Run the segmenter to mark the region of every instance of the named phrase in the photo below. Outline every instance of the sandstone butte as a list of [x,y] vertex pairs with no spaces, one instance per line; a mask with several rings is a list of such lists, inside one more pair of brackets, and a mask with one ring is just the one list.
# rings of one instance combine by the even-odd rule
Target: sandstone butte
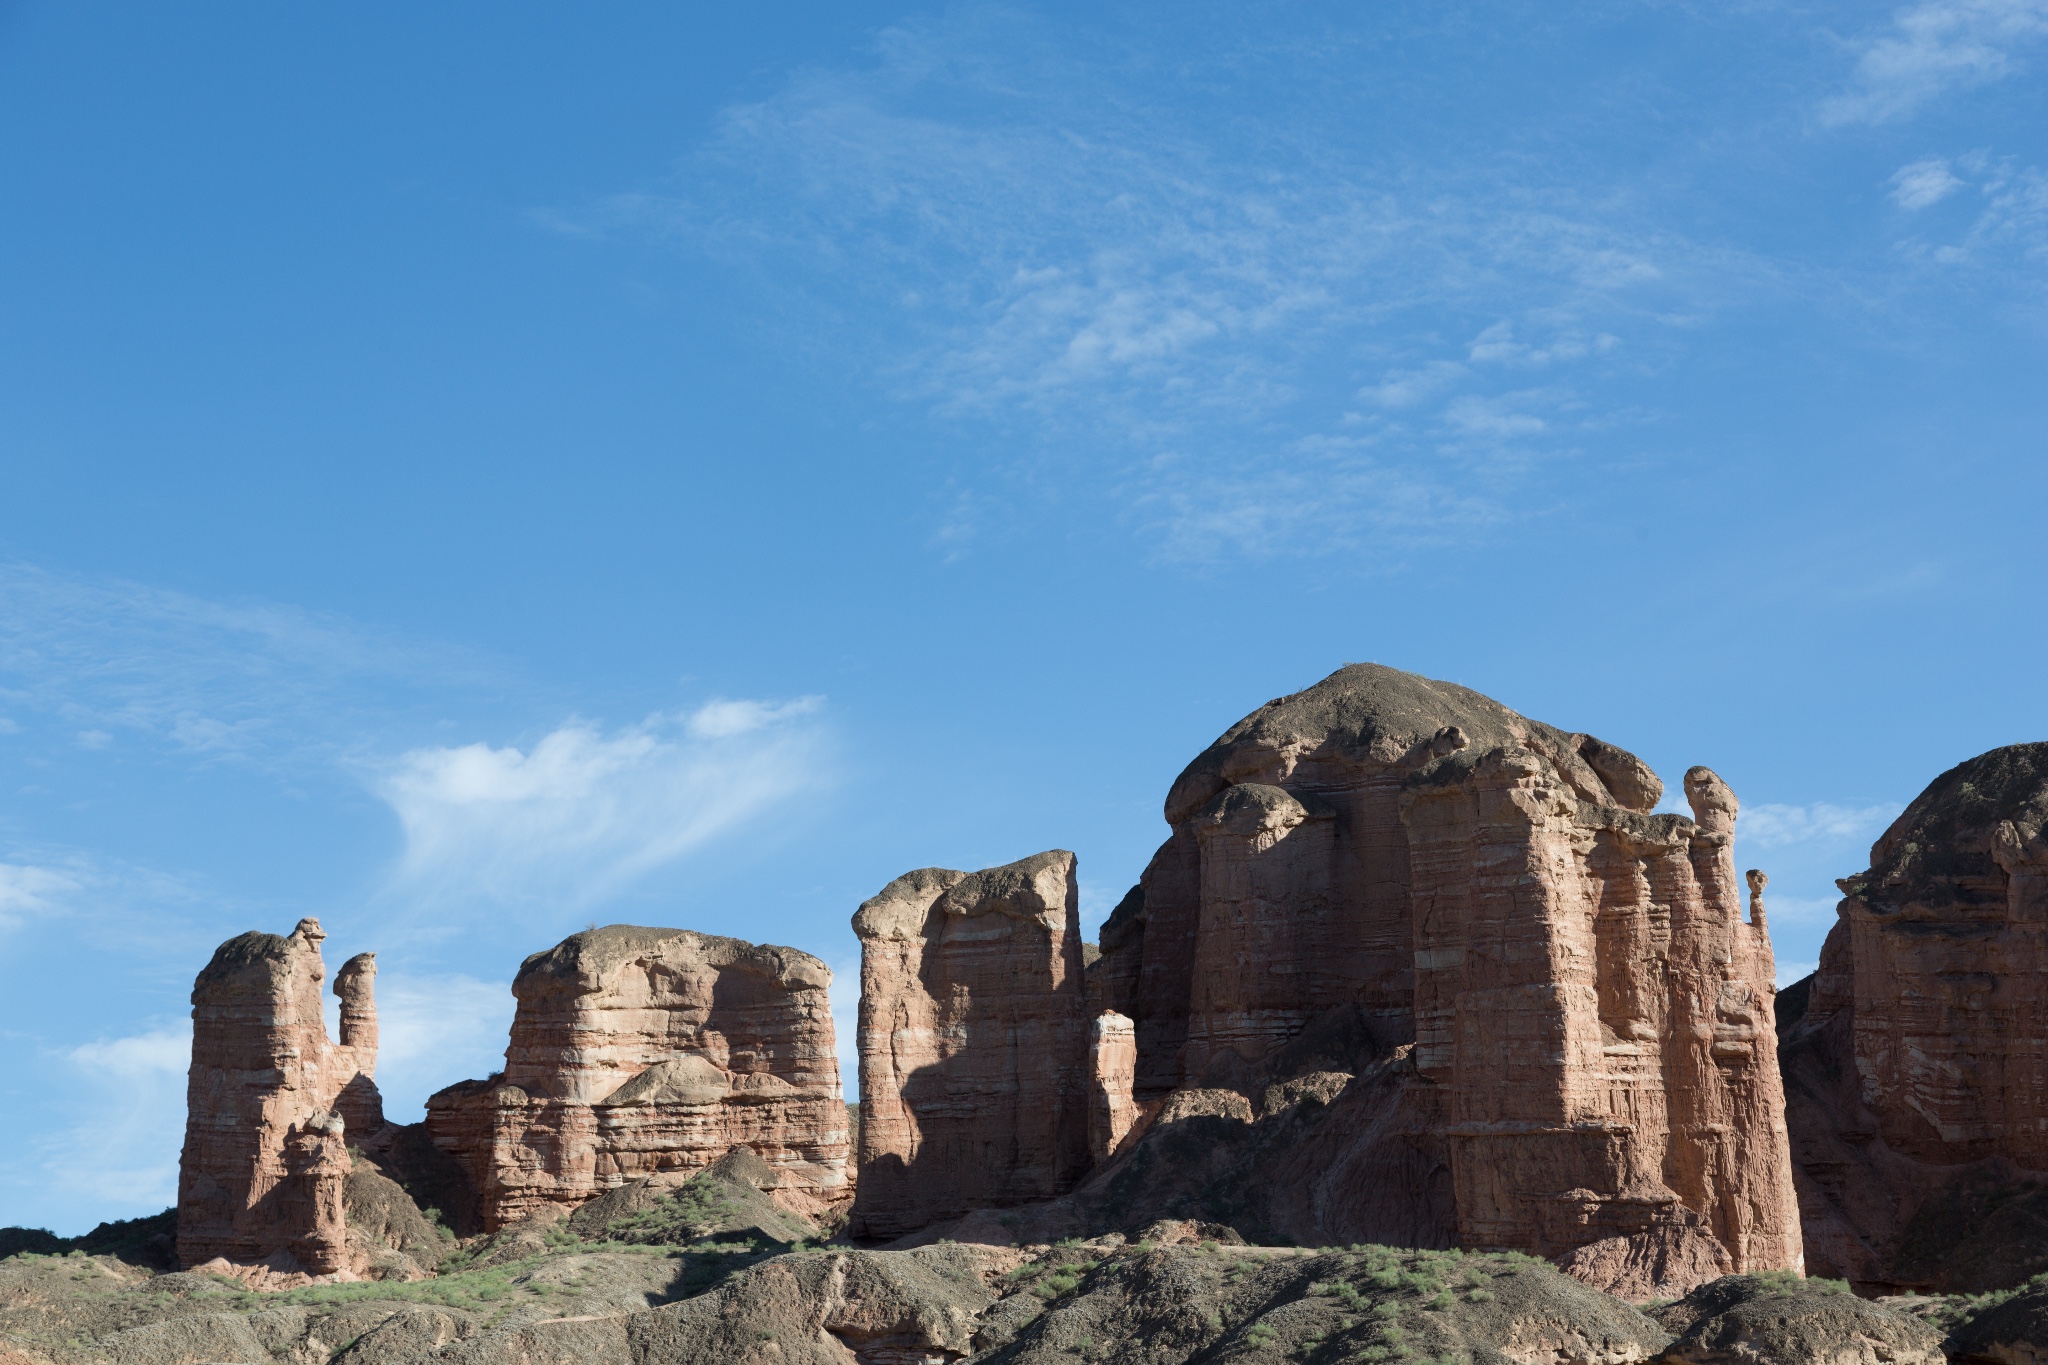
[[195,981],[186,1135],[180,1162],[177,1250],[188,1268],[220,1260],[237,1265],[263,1264],[279,1272],[330,1275],[346,1271],[348,1252],[342,1193],[351,1165],[345,1133],[382,1127],[381,1106],[373,1079],[377,1036],[373,995],[374,959],[369,953],[350,959],[336,976],[335,991],[341,998],[341,1042],[330,1041],[322,1019],[323,933],[317,920],[307,918],[287,937],[251,931],[222,944]]
[[[1694,817],[1654,813],[1663,784],[1638,758],[1597,739],[1528,720],[1468,688],[1356,664],[1233,725],[1179,776],[1165,803],[1171,835],[1102,930],[1100,956],[1077,983],[1071,854],[1051,853],[976,875],[928,869],[896,880],[854,918],[864,948],[860,1051],[864,1106],[855,1230],[883,1236],[972,1207],[1014,1205],[1077,1185],[1068,1209],[1130,1210],[1201,1151],[1148,1155],[1149,1140],[1187,1122],[1224,1135],[1313,1099],[1321,1127],[1229,1177],[1266,1227],[1309,1244],[1364,1242],[1518,1250],[1554,1259],[1587,1282],[1630,1296],[1677,1293],[1729,1271],[1799,1269],[1802,1244],[1774,1045],[1773,956],[1759,897],[1745,923],[1731,850],[1738,802],[1712,771],[1691,769],[1684,789]],[[1106,1161],[1087,1177],[1078,1153]]]
[[606,1191],[647,1176],[699,1171],[742,1143],[791,1180],[776,1197],[809,1214],[842,1209],[849,1199],[848,1134],[828,998],[831,974],[821,960],[800,951],[685,931],[620,925],[585,931],[525,960],[512,986],[517,1002],[503,1073],[449,1087],[428,1099],[426,1125],[435,1145],[462,1164],[475,1188],[486,1231],[543,1212],[571,1210]]
[[2048,992],[2048,743],[1996,748],[1940,775],[1873,845],[1869,869],[1839,882],[1844,894],[1815,975],[1787,989],[1782,1056],[1792,1140],[1811,1269],[1881,1293],[1910,1289],[1972,1292],[2010,1287],[2048,1267]]
[[862,1101],[858,1190],[848,1229],[854,1236],[891,1237],[979,1208],[1012,1205],[1065,1193],[1090,1169],[1089,1047],[1074,855],[1054,850],[975,874],[929,867],[898,878],[860,907],[852,923],[863,947],[858,1049]]

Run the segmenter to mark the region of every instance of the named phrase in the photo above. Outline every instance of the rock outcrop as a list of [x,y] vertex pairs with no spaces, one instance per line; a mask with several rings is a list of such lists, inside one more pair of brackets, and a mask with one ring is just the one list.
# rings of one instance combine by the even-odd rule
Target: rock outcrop
[[1913,1317],[1858,1298],[1838,1282],[1778,1276],[1735,1275],[1707,1283],[1657,1315],[1678,1338],[1655,1359],[1655,1365],[1761,1365],[1765,1362],[1825,1362],[1829,1365],[1946,1365],[1941,1332]]
[[1937,777],[1874,844],[1869,870],[1842,880],[1843,898],[1815,975],[1790,990],[1781,1051],[1809,1261],[1813,1269],[1877,1291],[1976,1292],[2011,1287],[2048,1267],[2048,991],[2048,742],[1997,748]]
[[618,925],[589,930],[526,959],[513,984],[517,1005],[503,1073],[449,1087],[428,1100],[427,1126],[437,1146],[463,1163],[477,1192],[487,1231],[551,1209],[571,1210],[602,1193],[658,1173],[702,1170],[742,1143],[805,1188],[819,1215],[843,1208],[849,1196],[847,1126],[828,1000],[830,972],[820,960],[800,951],[679,930]]
[[888,1238],[977,1208],[1006,1206],[1063,1194],[1089,1169],[1089,1046],[1073,854],[1054,851],[976,873],[924,868],[899,878],[861,906],[852,923],[863,947],[858,1044],[862,1100],[858,1193],[849,1223],[854,1235]]
[[1800,1240],[1775,1054],[1771,946],[1761,921],[1745,923],[1731,850],[1738,802],[1714,773],[1695,767],[1684,783],[1693,818],[1653,813],[1663,786],[1640,759],[1600,740],[1531,721],[1466,688],[1357,664],[1236,724],[1179,776],[1165,805],[1172,833],[1103,930],[1088,1003],[1135,1021],[1135,1101],[1155,1111],[1179,1090],[1229,1091],[1252,1103],[1292,1078],[1335,1074],[1361,1090],[1346,1131],[1317,1124],[1325,1154],[1320,1197],[1299,1201],[1285,1234],[1313,1243],[1382,1241],[1520,1250],[1556,1259],[1593,1283],[1638,1296],[1679,1293],[1724,1272],[1798,1268]]
[[187,1267],[221,1258],[236,1265],[266,1262],[280,1271],[327,1275],[348,1269],[344,1192],[351,1167],[343,1113],[380,1114],[374,1082],[375,1016],[368,954],[352,960],[335,984],[344,1001],[344,1042],[330,1042],[322,1018],[323,932],[317,920],[307,918],[287,937],[252,931],[223,943],[195,981],[187,1127],[180,1167],[177,1253]]

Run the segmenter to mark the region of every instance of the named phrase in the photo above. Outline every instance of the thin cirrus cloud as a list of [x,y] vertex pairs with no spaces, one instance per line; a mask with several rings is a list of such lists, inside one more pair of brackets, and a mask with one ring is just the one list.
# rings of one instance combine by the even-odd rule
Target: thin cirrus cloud
[[1822,801],[1807,805],[1761,804],[1743,806],[1738,821],[1738,833],[1745,843],[1761,849],[1778,849],[1803,844],[1872,839],[1905,808],[1897,802],[1850,807]]
[[1953,158],[1930,158],[1904,166],[1891,178],[1893,202],[1909,213],[1924,209],[1962,190],[1971,190],[1978,207],[1965,226],[1945,240],[1913,238],[1904,243],[1907,252],[1949,269],[1968,267],[1985,272],[1988,278],[2022,290],[2018,297],[2038,299],[2041,286],[2048,281],[2048,174],[2012,159],[1976,150]]
[[1904,166],[1891,177],[1892,191],[1890,198],[1898,206],[1909,211],[1926,208],[1942,200],[1963,186],[1964,182],[1953,174],[1945,158],[1931,158]]
[[376,777],[375,788],[401,822],[406,842],[394,889],[430,901],[546,902],[589,905],[803,792],[817,790],[831,780],[826,736],[817,719],[821,698],[805,697],[790,701],[714,701],[685,716],[658,715],[615,731],[572,719],[525,749],[484,744],[412,749]]
[[1821,122],[1832,125],[1890,122],[1907,118],[1946,92],[1996,81],[2022,69],[2021,52],[2048,35],[2048,0],[1932,0],[1894,10],[1888,27],[1857,42],[1858,60],[1847,87],[1822,101]]
[[292,762],[337,754],[349,729],[386,721],[398,696],[470,686],[492,673],[480,660],[450,647],[403,641],[298,608],[262,603],[222,603],[144,584],[58,573],[26,563],[0,564],[0,695],[20,719],[8,717],[11,734],[47,729],[68,745],[96,752],[140,743],[203,762]]
[[[1570,453],[1570,430],[1526,412],[1486,422],[1487,451],[1447,468],[1431,431],[1473,428],[1442,407],[1455,396],[1487,404],[1513,391],[1492,369],[1549,365],[1560,388],[1597,387],[1620,361],[1637,365],[1678,344],[1681,326],[1741,293],[1749,266],[1737,253],[1705,248],[1634,212],[1629,195],[1524,160],[1474,168],[1331,136],[1356,119],[1338,92],[1289,120],[1262,119],[1247,106],[1220,124],[1176,116],[1177,92],[1133,96],[1134,52],[1042,28],[1014,13],[970,9],[884,31],[865,65],[800,71],[766,99],[725,109],[715,136],[686,156],[687,187],[639,190],[540,220],[586,238],[651,233],[745,266],[804,312],[870,319],[866,336],[842,339],[897,397],[946,422],[1024,424],[1032,449],[977,479],[1082,492],[1147,529],[1167,557],[1339,552],[1465,537],[1526,507],[1513,493],[1536,458]],[[958,554],[982,529],[957,499],[936,539]],[[1482,338],[1474,357],[1442,355],[1444,326]],[[1372,426],[1405,411],[1414,423]],[[1276,535],[1280,522],[1314,534]]]
[[0,1174],[25,1192],[43,1190],[52,1184],[70,1199],[86,1193],[107,1206],[151,1211],[174,1203],[192,1039],[189,1023],[63,1048],[49,1083],[63,1094],[63,1110],[72,1122],[48,1138],[0,1165]]
[[0,863],[0,930],[14,928],[30,918],[58,912],[66,896],[80,889],[81,881],[76,872],[28,864]]

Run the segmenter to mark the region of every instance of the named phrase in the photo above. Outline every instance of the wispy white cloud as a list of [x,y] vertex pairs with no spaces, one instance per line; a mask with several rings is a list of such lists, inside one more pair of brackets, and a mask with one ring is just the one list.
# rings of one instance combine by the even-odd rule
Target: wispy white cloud
[[1605,333],[1590,336],[1574,330],[1563,331],[1545,343],[1535,344],[1518,339],[1513,320],[1503,320],[1482,331],[1467,348],[1468,358],[1475,364],[1499,364],[1535,368],[1582,359],[1590,355],[1610,351],[1619,344],[1618,338]]
[[1998,80],[2021,69],[2020,52],[2048,34],[2048,0],[1927,0],[1895,10],[1886,29],[1857,41],[1858,61],[1847,88],[1826,99],[1821,106],[1822,122],[1832,125],[1887,122],[1907,117],[1945,92]]
[[375,697],[380,719],[388,719],[397,693],[409,685],[443,689],[478,682],[491,674],[479,660],[452,648],[399,640],[299,609],[269,604],[226,604],[136,583],[61,574],[14,562],[0,565],[0,691],[16,731],[44,726],[89,752],[139,740],[203,761],[272,757],[318,751],[324,762],[352,741]]
[[1861,806],[1845,806],[1823,801],[1807,805],[1769,804],[1743,805],[1738,822],[1738,835],[1745,844],[1766,850],[1801,844],[1871,839],[1905,808],[1900,803],[1883,803]]
[[1359,396],[1385,408],[1399,409],[1412,407],[1455,385],[1467,372],[1464,366],[1454,361],[1436,360],[1417,368],[1388,370],[1377,383],[1361,390]]
[[1447,406],[1443,415],[1451,427],[1463,435],[1500,439],[1529,436],[1543,432],[1548,424],[1540,417],[1518,409],[1518,399],[1527,402],[1526,395],[1505,395],[1498,397],[1463,396]]
[[2042,282],[2042,267],[2048,264],[2048,176],[2040,168],[1978,152],[1956,158],[1954,167],[1969,179],[1956,178],[1956,188],[1974,188],[1982,205],[1962,233],[1946,242],[1913,241],[1909,248],[1943,267],[1975,269],[2000,280]]
[[1905,165],[1891,177],[1893,203],[1909,211],[1925,208],[1941,200],[1963,186],[1963,182],[1952,174],[1948,161],[1943,158],[1931,158]]
[[[66,1092],[67,1127],[38,1143],[29,1167],[64,1190],[67,1199],[134,1215],[153,1212],[175,1202],[191,1040],[189,1023],[76,1044],[62,1050],[57,1085]],[[24,1162],[12,1164],[16,1180],[30,1178]]]
[[31,917],[56,912],[66,895],[78,891],[81,883],[75,872],[40,866],[6,863],[0,863],[0,931],[14,927]]
[[[947,420],[1027,420],[1038,435],[1031,474],[1000,472],[1024,487],[1055,465],[1059,489],[1109,498],[1175,556],[1198,544],[1262,554],[1414,545],[1463,536],[1527,509],[1510,491],[1555,434],[1542,417],[1497,406],[1511,386],[1472,370],[1595,365],[1625,337],[1642,353],[1676,334],[1672,318],[1712,308],[1730,296],[1736,261],[1636,218],[1627,193],[1521,164],[1448,168],[1344,153],[1314,125],[1343,115],[1335,106],[1282,124],[1239,110],[1231,128],[1258,153],[1128,94],[1131,55],[985,8],[886,30],[865,67],[803,70],[767,99],[725,110],[717,136],[687,160],[687,189],[629,194],[556,216],[596,233],[658,231],[751,267],[819,315],[867,318],[863,336],[847,339],[899,394]],[[1357,417],[1342,410],[1358,398],[1387,413],[1422,408],[1456,393],[1465,406],[1376,432],[1369,459],[1329,457]],[[1432,432],[1445,426],[1521,442],[1511,463],[1442,462]],[[1444,315],[1467,317],[1482,340],[1453,359],[1430,334]],[[961,552],[963,522],[949,516],[943,548]]]
[[547,901],[577,905],[589,904],[807,790],[819,788],[830,777],[824,735],[812,718],[818,698],[790,702],[716,701],[685,717],[658,716],[613,732],[573,719],[525,749],[475,744],[411,750],[377,776],[375,786],[404,826],[405,843],[397,890],[428,901]]
[[189,1023],[174,1028],[158,1029],[130,1036],[75,1045],[65,1055],[78,1066],[89,1072],[130,1080],[159,1073],[184,1075],[190,1063],[192,1032]]

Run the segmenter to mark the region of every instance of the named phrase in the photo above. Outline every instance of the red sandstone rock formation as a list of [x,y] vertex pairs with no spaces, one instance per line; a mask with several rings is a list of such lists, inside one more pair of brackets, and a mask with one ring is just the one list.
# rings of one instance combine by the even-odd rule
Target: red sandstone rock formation
[[343,1119],[349,1132],[359,1135],[374,1133],[384,1125],[380,1093],[374,1083],[374,1071],[378,1042],[378,1029],[374,1000],[375,954],[362,952],[346,961],[337,973],[333,989],[340,1002],[339,1024],[341,1045],[354,1057],[357,1070],[335,1099],[334,1109]]
[[1937,778],[1874,844],[1869,870],[1840,882],[1844,895],[1816,975],[1789,990],[1783,1060],[1810,1267],[1875,1289],[1974,1292],[2008,1287],[2048,1268],[2048,1198],[2038,1191],[2048,1176],[2048,867],[2048,743],[2004,747],[1969,760]]
[[611,926],[580,933],[525,961],[512,987],[518,1003],[503,1073],[447,1088],[428,1100],[427,1126],[436,1145],[463,1163],[478,1192],[487,1231],[550,1208],[572,1209],[599,1194],[658,1172],[691,1172],[707,1167],[741,1143],[806,1187],[822,1207],[844,1206],[848,1196],[848,1134],[828,999],[830,972],[820,960],[796,950],[671,929]]
[[859,1038],[862,1103],[858,1192],[849,1226],[854,1235],[893,1236],[981,1207],[1001,1207],[1065,1193],[1088,1169],[1088,1043],[1073,854],[1057,850],[974,874],[927,868],[900,877],[862,906],[852,921],[863,950]]
[[1132,1020],[1112,1011],[1096,1016],[1091,1026],[1089,1141],[1090,1156],[1099,1164],[1121,1149],[1139,1119],[1139,1110],[1133,1096],[1136,1059],[1136,1039]]
[[372,1080],[376,1034],[369,954],[351,960],[335,987],[344,1000],[344,1043],[329,1041],[322,1018],[320,986],[325,974],[319,946],[324,936],[317,919],[304,919],[288,938],[253,931],[222,944],[195,982],[193,993],[193,1058],[188,1080],[188,1119],[180,1172],[178,1252],[187,1267],[220,1258],[241,1264],[269,1261],[274,1268],[326,1276],[348,1269],[342,1192],[350,1169],[343,1109],[374,1116],[381,1110]]
[[1731,851],[1737,802],[1714,774],[1696,767],[1685,783],[1694,818],[1652,814],[1662,783],[1637,758],[1599,740],[1530,721],[1473,691],[1363,664],[1266,706],[1231,729],[1180,776],[1166,802],[1173,833],[1102,933],[1103,956],[1090,973],[1089,1004],[1135,1020],[1137,1098],[1154,1104],[1184,1087],[1253,1095],[1290,1076],[1376,1069],[1374,1108],[1348,1106],[1359,1149],[1327,1152],[1323,1169],[1357,1168],[1296,1217],[1298,1236],[1517,1249],[1560,1259],[1590,1281],[1625,1292],[1679,1291],[1724,1270],[1797,1268],[1801,1253],[1773,1038],[1773,957],[1764,927],[1743,922]]

